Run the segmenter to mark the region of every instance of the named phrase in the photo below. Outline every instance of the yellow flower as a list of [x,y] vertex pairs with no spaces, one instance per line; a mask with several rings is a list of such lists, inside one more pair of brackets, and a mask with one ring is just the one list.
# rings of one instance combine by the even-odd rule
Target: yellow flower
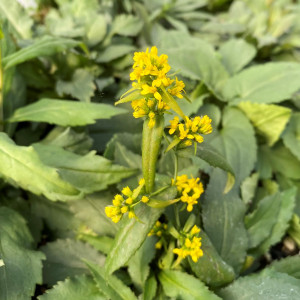
[[171,125],[169,130],[169,134],[171,135],[176,131],[179,121],[179,117],[175,116],[173,120],[170,121]]
[[145,196],[143,196],[141,200],[144,204],[145,203],[149,202],[149,197]]
[[173,87],[169,89],[168,90],[168,91],[170,94],[179,98],[183,98],[182,94],[181,94],[184,90],[185,85],[183,81],[179,81],[176,76],[176,82],[174,86],[175,87]]

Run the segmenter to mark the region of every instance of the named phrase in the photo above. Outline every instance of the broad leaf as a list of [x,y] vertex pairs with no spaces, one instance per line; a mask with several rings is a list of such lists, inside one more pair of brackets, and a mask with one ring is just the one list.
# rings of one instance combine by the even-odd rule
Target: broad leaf
[[99,52],[98,56],[96,60],[97,62],[102,63],[106,63],[110,62],[127,54],[131,53],[135,50],[135,46],[123,44],[115,45],[112,44],[105,48],[103,51]]
[[108,274],[112,273],[119,268],[126,264],[128,261],[140,247],[146,238],[147,235],[162,212],[162,209],[154,209],[142,204],[136,209],[136,214],[140,220],[130,219],[126,216],[121,222],[121,226],[115,238],[115,240],[111,250],[107,258],[105,267]]
[[285,300],[287,299],[292,300],[298,300],[300,297],[300,280],[294,278],[283,273],[279,273],[274,271],[269,270],[265,270],[259,274],[252,275],[250,276],[242,277],[229,286],[219,292],[220,296],[225,300],[254,300],[264,300],[268,299]]
[[291,114],[291,110],[287,108],[278,105],[253,103],[249,102],[241,102],[238,106],[247,116],[251,121],[258,132],[265,136],[267,140],[269,146],[272,146],[279,138],[290,118]]
[[111,33],[112,34],[117,34],[127,36],[136,36],[142,28],[143,24],[140,18],[136,16],[131,15],[119,14],[114,20],[112,24]]
[[1,176],[7,180],[35,194],[39,195],[44,194],[49,200],[60,200],[64,201],[79,198],[81,195],[80,191],[67,182],[61,179],[55,168],[49,167],[43,164],[33,147],[23,147],[15,145],[13,141],[4,133],[0,133],[0,158],[1,162],[0,169]]
[[300,256],[298,255],[294,256],[291,256],[274,261],[272,263],[268,268],[281,273],[285,273],[289,275],[298,279],[300,279]]
[[94,124],[96,119],[107,119],[113,116],[127,112],[123,109],[114,107],[110,105],[104,104],[88,103],[71,101],[52,99],[44,99],[16,110],[12,117],[9,120],[9,122],[34,121],[35,122],[45,122],[62,126],[83,126],[89,124]]
[[65,240],[57,240],[54,242],[47,243],[46,245],[41,247],[41,251],[43,251],[47,258],[45,262],[44,261],[43,274],[44,282],[50,285],[54,285],[58,281],[66,280],[65,278],[89,272],[86,266],[82,261],[83,258],[103,266],[104,264],[105,257],[102,255],[89,245],[82,242],[69,239]]
[[182,272],[178,271],[166,270],[162,270],[159,274],[159,279],[167,296],[172,297],[176,297],[176,299],[195,300],[216,300],[221,299],[216,295],[208,289],[201,281],[192,276]]
[[42,264],[41,260],[45,259],[44,255],[40,252],[32,250],[33,239],[29,231],[25,221],[18,213],[5,207],[0,207],[0,218],[1,222],[0,231],[0,259],[1,263],[0,270],[0,300],[28,300],[34,295],[35,285],[42,283]]
[[131,290],[120,280],[116,277],[112,275],[105,274],[104,270],[97,265],[94,264],[89,261],[85,261],[85,262],[93,276],[94,280],[96,283],[101,292],[107,296],[107,298],[115,300],[137,300],[137,299]]
[[295,112],[297,113],[293,113],[289,123],[283,135],[283,141],[285,145],[292,153],[294,155],[300,160],[300,141],[299,137],[300,135],[300,113]]
[[[292,217],[291,223],[289,229],[288,228],[288,233],[296,243],[298,246],[299,248],[300,246],[300,219],[298,215],[296,214],[295,213]],[[297,210],[296,208],[295,211]]]
[[36,40],[33,44],[18,51],[8,56],[3,59],[3,65],[5,70],[11,67],[19,64],[34,58],[44,56],[50,56],[58,52],[64,51],[70,48],[74,48],[80,44],[80,42],[70,39],[55,37],[49,36],[45,36],[42,38]]
[[93,300],[106,300],[107,298],[100,292],[92,278],[85,275],[68,278],[62,282],[58,282],[53,288],[46,291],[46,293],[38,297],[39,300],[80,300],[84,299]]
[[136,173],[136,170],[117,165],[113,165],[112,162],[101,156],[96,155],[94,151],[89,152],[86,156],[81,156],[58,147],[54,146],[39,144],[34,144],[33,147],[38,154],[41,160],[45,165],[56,168],[62,179],[70,183],[79,190],[85,193],[90,193],[106,189],[108,185],[116,183]]
[[230,74],[234,74],[238,72],[250,62],[256,55],[256,48],[242,39],[231,39],[221,45],[219,51],[222,57],[222,61],[227,70]]
[[253,66],[245,70],[228,80],[223,91],[223,95],[226,100],[234,103],[238,103],[244,101],[248,101],[260,103],[277,103],[290,98],[300,87],[300,83],[297,79],[300,75],[300,63],[284,62],[279,62],[277,63],[269,63]]

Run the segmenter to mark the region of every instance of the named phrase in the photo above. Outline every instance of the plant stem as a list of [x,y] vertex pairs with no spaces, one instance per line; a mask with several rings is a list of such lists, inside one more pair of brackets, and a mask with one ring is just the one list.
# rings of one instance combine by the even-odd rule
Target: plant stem
[[168,186],[165,186],[157,190],[149,195],[151,197],[156,195],[162,192],[168,188],[170,187],[170,185],[166,185]]
[[1,28],[0,30],[0,131],[3,131],[4,127],[3,125],[4,121],[3,106],[3,77],[2,60],[2,50],[1,33]]
[[174,153],[174,183],[176,183],[176,181],[178,173],[178,157],[176,151],[175,149],[173,153]]

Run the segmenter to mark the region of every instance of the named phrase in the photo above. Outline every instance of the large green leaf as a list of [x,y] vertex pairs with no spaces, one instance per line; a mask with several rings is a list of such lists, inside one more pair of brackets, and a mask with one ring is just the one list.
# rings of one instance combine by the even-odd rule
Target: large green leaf
[[221,45],[219,51],[222,57],[222,61],[227,70],[230,74],[234,74],[238,72],[250,62],[256,55],[256,48],[242,39],[231,39]]
[[162,270],[159,274],[159,279],[167,296],[172,297],[176,297],[176,299],[195,300],[216,300],[221,299],[216,295],[208,289],[202,282],[191,275],[179,271],[167,270]]
[[96,249],[92,248],[91,246],[80,241],[76,241],[71,239],[67,239],[65,240],[57,240],[54,242],[48,243],[44,246],[41,247],[41,251],[43,251],[47,258],[44,262],[43,271],[43,276],[44,282],[50,285],[54,285],[58,281],[66,280],[65,278],[89,272],[86,266],[82,261],[83,258],[93,262],[99,265],[104,265],[105,257],[99,253]]
[[300,280],[294,278],[283,273],[279,273],[271,270],[266,270],[258,274],[252,275],[250,276],[242,277],[229,286],[219,292],[220,296],[225,300],[268,300],[276,300],[298,300],[300,297]]
[[140,220],[130,219],[126,216],[121,222],[121,227],[116,235],[114,243],[110,252],[107,258],[105,267],[107,273],[111,273],[121,267],[128,262],[128,261],[140,247],[146,238],[147,235],[152,228],[154,224],[159,217],[163,210],[151,208],[143,204],[136,208],[136,214]]
[[193,262],[189,257],[189,263],[193,271],[198,278],[206,284],[212,287],[218,287],[224,285],[233,281],[235,277],[235,273],[231,266],[230,266],[224,262],[217,252],[206,234],[202,230],[200,233],[202,245],[201,248],[204,254],[197,262]]
[[42,282],[42,264],[41,260],[45,258],[42,252],[34,251],[32,246],[33,240],[25,221],[18,213],[5,207],[0,207],[0,218],[1,222],[0,231],[0,259],[1,263],[0,270],[0,300],[29,300],[34,294],[36,283],[41,284]]
[[[300,219],[298,215],[297,214],[293,214],[293,215],[290,226],[288,230],[288,233],[291,238],[295,241],[299,248],[300,244]],[[295,212],[297,209],[296,207]],[[299,189],[298,192],[299,194]]]
[[276,63],[269,63],[253,66],[245,70],[228,80],[225,86],[224,85],[223,95],[226,100],[234,103],[238,103],[244,101],[248,101],[260,103],[277,103],[290,98],[300,87],[300,83],[297,79],[300,75],[300,63],[284,62],[278,62]]
[[246,102],[242,102],[238,105],[251,121],[258,132],[265,136],[267,140],[269,146],[272,146],[279,138],[290,118],[291,114],[291,110],[285,107],[277,105]]
[[46,293],[38,297],[39,300],[81,300],[85,299],[92,300],[106,300],[107,298],[103,296],[103,295],[99,290],[94,282],[92,278],[85,275],[68,278],[62,282],[61,281],[51,289],[47,290]]
[[129,287],[128,287],[120,280],[116,277],[112,275],[105,274],[104,270],[97,265],[88,261],[85,261],[85,262],[90,270],[97,285],[101,292],[106,295],[108,299],[119,300],[137,300],[137,299]]
[[46,122],[53,124],[64,126],[81,126],[89,124],[94,124],[96,119],[107,119],[113,116],[127,112],[126,110],[105,104],[87,103],[53,99],[44,99],[16,110],[12,117],[9,120],[9,122],[34,121],[35,122]]
[[204,229],[211,241],[223,260],[233,268],[238,273],[243,265],[246,255],[246,251],[248,247],[248,238],[244,223],[245,205],[239,197],[238,195],[238,191],[232,190],[224,196],[223,190],[226,180],[225,174],[220,170],[214,170],[211,175],[210,182],[205,193],[205,197],[202,202],[203,221]]
[[113,165],[112,162],[101,156],[96,155],[94,151],[90,152],[84,156],[81,156],[58,147],[54,146],[39,144],[34,144],[33,147],[38,154],[42,162],[46,165],[55,168],[63,179],[64,180],[70,183],[79,190],[85,193],[90,193],[106,189],[108,185],[116,183],[136,173],[136,170],[117,165]]
[[1,176],[10,182],[38,195],[43,194],[49,199],[54,200],[69,200],[81,197],[81,192],[70,184],[62,179],[58,174],[56,169],[43,164],[34,148],[32,147],[23,147],[15,145],[13,141],[4,133],[0,133],[0,158],[1,162],[0,169]]
[[300,160],[300,113],[295,112],[297,113],[293,113],[289,123],[283,135],[283,141],[285,145],[292,153],[294,155]]
[[274,261],[272,263],[268,268],[269,268],[276,271],[281,273],[285,273],[289,275],[298,279],[300,279],[300,256],[298,255],[294,256],[291,256]]
[[136,36],[138,33],[142,28],[143,24],[140,18],[136,16],[131,15],[119,14],[113,21],[111,28],[111,34],[117,34],[127,36]]
[[26,61],[37,57],[46,56],[50,56],[58,52],[64,51],[70,48],[74,48],[80,44],[80,42],[70,39],[56,37],[48,36],[44,36],[43,38],[35,40],[33,44],[18,51],[8,56],[3,59],[3,66],[5,70],[13,66],[17,65]]

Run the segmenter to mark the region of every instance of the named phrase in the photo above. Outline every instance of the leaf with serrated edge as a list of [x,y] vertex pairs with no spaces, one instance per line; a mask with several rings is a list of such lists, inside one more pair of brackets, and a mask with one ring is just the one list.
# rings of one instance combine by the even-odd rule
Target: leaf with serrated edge
[[285,273],[289,275],[298,279],[300,279],[300,256],[298,255],[296,256],[291,256],[277,260],[273,261],[272,264],[267,267],[269,269],[271,269],[277,272],[284,273]]

